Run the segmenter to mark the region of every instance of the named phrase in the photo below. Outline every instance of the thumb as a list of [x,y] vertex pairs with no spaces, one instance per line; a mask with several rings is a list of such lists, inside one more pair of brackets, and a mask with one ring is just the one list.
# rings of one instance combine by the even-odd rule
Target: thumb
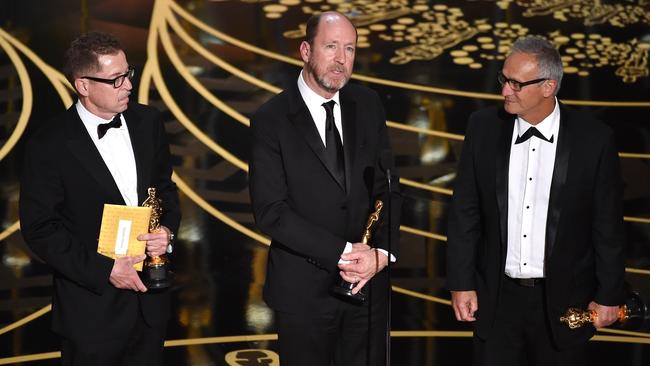
[[129,258],[131,262],[131,264],[135,264],[143,261],[146,259],[146,255],[139,255],[137,256],[133,256]]

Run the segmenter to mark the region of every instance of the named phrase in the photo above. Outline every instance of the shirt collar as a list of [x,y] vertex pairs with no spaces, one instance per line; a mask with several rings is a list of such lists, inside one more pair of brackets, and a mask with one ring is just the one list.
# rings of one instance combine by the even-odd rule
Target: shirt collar
[[339,99],[339,91],[336,92],[331,99],[326,99],[319,95],[310,88],[306,83],[303,77],[304,68],[300,74],[297,82],[299,91],[306,105],[310,108],[321,108],[322,104],[331,100],[335,100],[336,104],[340,106]]
[[[516,123],[518,136],[522,136],[530,127],[534,127],[548,140],[550,140],[552,136],[557,135],[559,125],[559,118],[560,114],[559,105],[557,98],[555,98],[555,105],[553,111],[539,123],[537,125],[533,125],[529,123],[522,118],[518,117],[516,119]],[[557,136],[554,140],[555,141],[557,140]]]

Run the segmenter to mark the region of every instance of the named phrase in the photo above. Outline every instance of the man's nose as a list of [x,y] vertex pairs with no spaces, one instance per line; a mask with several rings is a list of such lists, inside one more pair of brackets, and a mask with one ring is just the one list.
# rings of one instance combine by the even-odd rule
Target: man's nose
[[346,60],[346,56],[345,51],[343,48],[337,48],[334,59],[336,63],[344,64]]
[[125,77],[124,81],[121,87],[128,90],[131,90],[133,87],[132,80],[127,77]]
[[513,90],[508,82],[507,82],[503,84],[501,88],[501,95],[504,96],[508,96],[514,94],[514,90]]

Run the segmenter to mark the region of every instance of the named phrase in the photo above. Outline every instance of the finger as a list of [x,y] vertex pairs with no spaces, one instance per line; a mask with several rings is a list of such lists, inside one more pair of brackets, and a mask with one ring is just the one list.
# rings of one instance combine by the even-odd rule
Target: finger
[[342,271],[350,273],[360,273],[360,265],[351,263],[352,264],[339,264],[338,266]]
[[352,294],[357,294],[365,285],[368,281],[369,280],[363,279],[362,280],[358,282],[354,288],[352,290]]
[[457,306],[457,317],[459,321],[467,321],[468,316],[467,311],[467,307],[465,303],[462,303]]
[[354,274],[348,273],[341,271],[340,274],[341,278],[350,283],[355,283],[359,280],[358,279],[359,276]]
[[454,313],[454,315],[457,321],[460,320],[459,313],[457,307],[457,305],[452,296],[452,304],[451,302],[452,309]]
[[469,314],[474,320],[474,315],[478,309],[478,303],[475,301],[473,300],[468,302],[470,303],[468,304],[469,308]]
[[135,288],[136,286],[136,291],[144,292],[148,291],[146,287],[138,276],[136,275],[134,280]]

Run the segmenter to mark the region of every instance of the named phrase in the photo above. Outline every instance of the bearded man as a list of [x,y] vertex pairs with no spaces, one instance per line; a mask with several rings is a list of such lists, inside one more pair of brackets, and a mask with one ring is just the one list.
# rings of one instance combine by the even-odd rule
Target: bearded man
[[[372,247],[358,242],[365,228],[366,221],[376,199],[387,200],[385,179],[378,162],[380,153],[390,149],[382,104],[376,93],[362,86],[346,85],[352,73],[357,37],[356,29],[348,18],[337,12],[326,12],[308,19],[305,39],[300,46],[300,54],[305,64],[296,83],[261,106],[251,120],[253,143],[250,167],[250,191],[256,222],[259,228],[273,239],[270,249],[264,293],[265,302],[273,309],[279,338],[279,349],[282,365],[374,365],[383,363],[388,279],[384,270],[390,258],[395,261],[401,201],[396,192],[392,206],[392,253],[387,252],[389,230],[386,225],[380,226],[373,235]],[[336,297],[328,291],[339,275],[348,282],[357,284],[354,293],[365,286],[369,299],[360,304]]]

